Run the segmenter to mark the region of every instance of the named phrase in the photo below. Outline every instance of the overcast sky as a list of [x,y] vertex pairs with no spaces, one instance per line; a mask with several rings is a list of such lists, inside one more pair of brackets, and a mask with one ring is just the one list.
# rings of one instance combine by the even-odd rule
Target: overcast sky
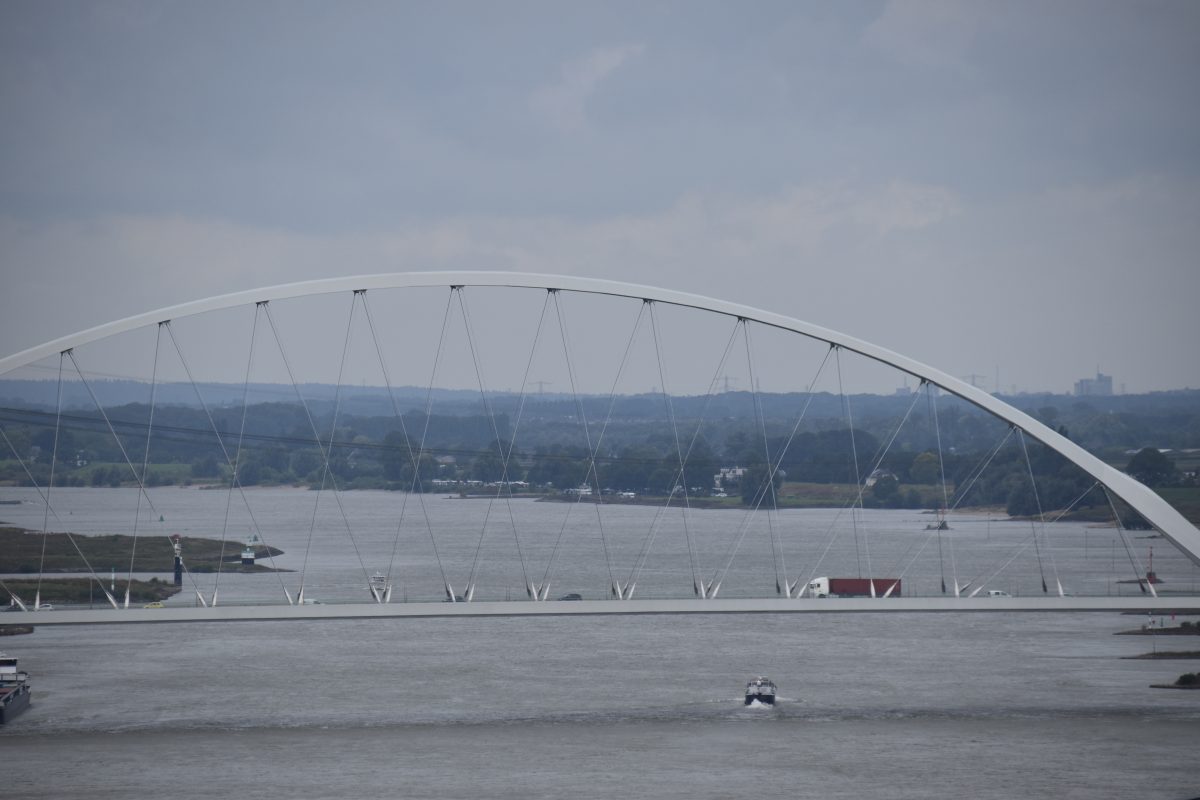
[[435,269],[521,270],[627,280],[705,294],[804,319],[880,344],[957,375],[1000,372],[1002,388],[1064,391],[1099,367],[1130,392],[1200,386],[1200,45],[1200,4],[1192,2],[697,2],[138,2],[7,2],[0,4],[0,356],[109,320],[214,294],[328,276]]

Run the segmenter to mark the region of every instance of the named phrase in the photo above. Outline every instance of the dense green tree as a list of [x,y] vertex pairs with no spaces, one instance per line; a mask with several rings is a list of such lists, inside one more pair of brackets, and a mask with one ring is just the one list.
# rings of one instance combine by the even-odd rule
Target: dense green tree
[[740,484],[742,501],[746,505],[753,506],[760,505],[760,498],[762,508],[773,508],[773,499],[777,498],[777,493],[782,483],[782,476],[777,470],[774,474],[772,482],[768,482],[769,468],[763,463],[758,463],[747,467]]
[[908,470],[908,475],[910,482],[918,484],[932,484],[940,482],[940,465],[938,457],[935,453],[927,451],[919,454],[913,459]]
[[300,479],[305,479],[321,467],[323,462],[319,452],[314,449],[302,449],[292,453],[288,463],[288,469]]
[[1136,479],[1149,486],[1163,486],[1173,483],[1179,477],[1174,461],[1154,447],[1145,447],[1137,452],[1130,460],[1126,468],[1126,472]]
[[1033,490],[1027,482],[1014,486],[1009,493],[1006,505],[1006,512],[1011,516],[1030,516],[1038,513],[1038,504]]
[[384,478],[392,481],[411,480],[413,456],[408,438],[400,431],[391,431],[384,436],[383,441],[384,449],[380,458],[382,465]]
[[583,447],[569,447],[562,445],[555,445],[544,450],[540,450],[533,455],[528,474],[529,482],[536,485],[552,484],[558,490],[577,487],[587,479],[588,461]]
[[900,488],[899,481],[894,477],[889,475],[878,478],[872,488],[872,495],[874,499],[882,505],[887,506],[897,503],[900,498]]
[[682,482],[690,491],[694,488],[705,490],[711,489],[714,484],[714,476],[718,473],[719,463],[715,452],[703,436],[698,436],[690,447],[690,453],[686,442],[682,443],[686,458],[684,466],[684,478]]
[[219,466],[216,457],[210,454],[192,462],[191,467],[191,476],[199,478],[209,478],[219,476],[220,472]]
[[493,441],[487,449],[472,460],[469,472],[471,478],[487,482],[492,482],[501,480],[504,474],[504,463],[502,458],[503,446],[497,441]]
[[644,444],[633,444],[622,448],[616,457],[608,460],[600,466],[601,486],[619,491],[628,491],[643,492],[650,486],[649,475],[660,466],[661,455],[655,448]]

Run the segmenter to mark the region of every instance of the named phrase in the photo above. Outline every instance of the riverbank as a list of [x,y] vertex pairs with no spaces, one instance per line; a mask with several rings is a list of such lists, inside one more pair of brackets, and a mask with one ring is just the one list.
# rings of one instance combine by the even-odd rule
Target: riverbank
[[[0,594],[1,599],[12,593],[31,605],[36,596],[41,604],[82,605],[98,603],[104,606],[107,602],[103,590],[93,579],[75,577],[51,579],[9,579],[5,581],[5,591]],[[132,580],[128,586],[131,603],[143,604],[164,601],[181,590],[171,583],[154,578],[148,581]],[[118,600],[123,600],[127,581],[118,578],[108,588]]]
[[1200,636],[1200,625],[1195,625],[1189,623],[1178,626],[1170,627],[1164,627],[1152,626],[1139,629],[1123,631],[1118,631],[1114,635],[1164,636]]
[[[174,568],[174,550],[170,539],[161,535],[135,537],[127,535],[81,536],[64,533],[43,533],[14,527],[0,527],[0,574],[78,573],[87,571],[87,563],[98,569],[108,569],[117,566],[136,573],[171,573]],[[223,571],[250,572],[279,571],[263,564],[241,565],[241,554],[247,544],[234,540],[220,540],[185,536],[180,540],[186,566],[192,572],[213,572],[219,568]],[[257,544],[254,548],[256,560],[282,555],[282,550]]]
[[1163,651],[1159,652],[1146,653],[1134,656],[1124,656],[1123,659],[1132,660],[1181,660],[1200,659],[1200,651]]
[[0,636],[10,636],[31,634],[34,630],[34,626],[30,625],[10,625],[0,624]]

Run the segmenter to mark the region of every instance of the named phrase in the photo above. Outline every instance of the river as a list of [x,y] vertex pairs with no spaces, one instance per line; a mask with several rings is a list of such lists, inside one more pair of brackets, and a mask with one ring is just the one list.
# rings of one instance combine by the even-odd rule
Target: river
[[[417,619],[50,627],[0,641],[34,677],[34,707],[0,732],[4,798],[98,798],[158,795],[204,798],[300,797],[497,798],[623,797],[974,798],[1182,798],[1200,795],[1194,742],[1200,733],[1200,693],[1150,689],[1198,667],[1195,662],[1124,659],[1151,649],[1185,649],[1185,642],[1112,634],[1140,626],[1140,619],[1113,614],[880,615],[731,615],[621,618]],[[314,578],[333,602],[353,589],[359,558],[330,543],[331,566]],[[188,504],[210,504],[219,493],[160,489],[163,518],[193,530]],[[898,512],[871,520],[876,558],[886,563],[909,545],[884,543],[914,520]],[[1102,533],[1069,531],[1063,537],[1096,536],[1082,556],[1075,545],[1058,543],[1059,567],[1110,558]],[[120,505],[127,498],[98,489],[63,494],[59,514]],[[767,674],[780,686],[775,708],[744,707],[740,695],[747,678]],[[986,543],[1002,536],[1003,523],[965,520],[953,526]],[[252,596],[278,576],[233,576],[228,589]],[[314,493],[275,489],[256,495],[255,502],[311,502]],[[442,501],[439,515],[479,515],[481,501]],[[26,525],[33,507],[0,507],[0,518]],[[308,526],[294,523],[293,539],[279,543],[292,560]],[[938,569],[927,565],[904,579],[931,585]],[[1027,591],[1027,574],[997,578],[1005,588]],[[707,512],[694,515],[698,529],[728,527]],[[470,551],[444,553],[456,568],[468,566]],[[525,520],[551,513],[528,504],[517,509]],[[392,500],[349,495],[347,501],[363,507]],[[826,511],[799,518],[821,530]],[[561,588],[592,589],[569,574]],[[90,521],[92,535],[112,530]],[[672,592],[666,577],[653,591]],[[409,573],[419,559],[403,559]]]

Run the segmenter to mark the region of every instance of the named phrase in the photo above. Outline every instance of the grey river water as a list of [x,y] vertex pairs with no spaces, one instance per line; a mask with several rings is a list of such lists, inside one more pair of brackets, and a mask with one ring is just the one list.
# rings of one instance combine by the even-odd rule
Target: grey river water
[[[1153,648],[1186,649],[1191,642],[1112,634],[1139,627],[1143,620],[1115,614],[878,614],[416,620],[412,619],[48,627],[0,641],[34,676],[34,708],[0,731],[0,795],[5,798],[214,797],[560,798],[565,797],[1027,798],[1183,798],[1200,796],[1200,693],[1149,689],[1197,667],[1196,661],[1123,660]],[[1076,565],[1079,582],[1110,587],[1110,531],[1065,528],[1055,534],[1059,570]],[[292,568],[309,529],[300,505],[313,493],[271,489],[251,498],[283,520],[270,534]],[[902,511],[869,518],[872,554],[893,575],[924,529]],[[360,559],[332,538],[312,579],[331,602],[362,598]],[[966,571],[998,555],[1009,523],[964,517],[956,568]],[[97,508],[121,505],[121,496],[81,490],[55,506],[79,533],[115,532]],[[199,509],[221,493],[163,489],[153,496],[167,523],[207,536]],[[384,508],[395,496],[347,493],[366,521],[377,503],[379,524],[361,523],[367,569],[388,557]],[[822,547],[828,512],[797,512],[779,519],[817,534],[788,533],[793,569]],[[746,678],[769,674],[781,688],[776,708],[744,708],[740,699]],[[538,556],[537,526],[550,530],[561,506],[527,503],[516,509]],[[271,598],[277,575],[231,576],[223,595]],[[436,583],[418,577],[425,556],[405,553],[398,575],[411,574],[410,599],[436,600]],[[482,502],[440,499],[435,512],[471,531]],[[646,570],[648,593],[675,594],[675,562],[665,557]],[[701,557],[718,551],[703,538],[730,526],[731,512],[696,513]],[[936,590],[937,558],[905,573],[905,588]],[[738,573],[749,594],[771,552],[759,543]],[[565,569],[560,590],[596,595],[589,569]],[[997,577],[993,585],[1018,593],[1029,590],[1029,563]],[[0,510],[9,522],[40,527],[40,513],[29,503]],[[505,593],[513,562],[496,557],[498,578],[480,582],[493,596]],[[448,541],[443,555],[454,569],[468,568],[471,552]],[[1160,574],[1194,576],[1155,547]],[[645,522],[652,509],[628,508],[631,522]],[[852,558],[853,547],[838,544],[829,558]],[[663,553],[677,546],[664,528]],[[186,591],[169,602],[191,602]]]

